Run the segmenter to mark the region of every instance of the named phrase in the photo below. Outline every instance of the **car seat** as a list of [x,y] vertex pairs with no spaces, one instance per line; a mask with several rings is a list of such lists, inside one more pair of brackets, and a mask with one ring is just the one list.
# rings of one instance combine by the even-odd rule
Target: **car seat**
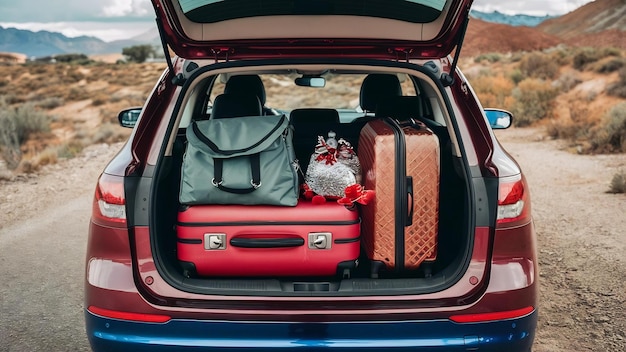
[[224,93],[229,94],[243,94],[247,95],[249,94],[256,95],[258,98],[262,107],[262,115],[275,115],[277,114],[273,109],[265,107],[266,99],[266,93],[264,85],[261,79],[258,75],[237,75],[229,78],[225,86]]
[[240,94],[224,93],[216,97],[213,103],[211,118],[213,119],[226,118],[250,116],[262,116],[262,111],[260,102],[256,95],[248,94]]

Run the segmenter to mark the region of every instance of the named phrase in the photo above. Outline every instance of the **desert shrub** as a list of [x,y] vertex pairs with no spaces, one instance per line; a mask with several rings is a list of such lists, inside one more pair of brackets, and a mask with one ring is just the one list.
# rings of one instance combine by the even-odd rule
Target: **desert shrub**
[[9,114],[2,110],[0,110],[0,150],[2,157],[5,161],[8,168],[12,170],[17,168],[22,158],[18,136],[16,122]]
[[42,166],[56,164],[58,160],[58,155],[57,148],[53,147],[49,147],[47,148],[37,155],[34,161],[35,168],[37,169]]
[[558,90],[549,83],[538,79],[530,78],[523,81],[514,89],[512,94],[515,99],[511,111],[516,117],[514,121],[516,126],[520,127],[529,125],[536,121],[540,120],[546,117],[550,111],[552,107],[554,99],[558,94]]
[[609,193],[626,193],[626,172],[622,171],[617,172],[613,177],[609,186]]
[[621,56],[621,52],[619,49],[613,48],[595,49],[597,48],[582,48],[573,56],[572,63],[574,67],[579,70],[585,69],[589,64],[594,63],[604,58],[609,56],[613,56],[617,57]]
[[53,58],[55,58],[56,62],[63,63],[70,63],[82,65],[89,64],[93,62],[93,60],[90,60],[87,55],[83,54],[59,54],[61,55],[57,55]]
[[556,86],[563,92],[568,92],[577,85],[581,83],[582,81],[579,76],[577,71],[571,70],[564,73],[560,76],[556,82]]
[[514,83],[510,80],[502,75],[493,76],[481,75],[472,79],[472,87],[484,107],[496,107],[505,109],[509,109],[512,103],[511,98],[511,93],[514,88]]
[[620,58],[613,58],[605,62],[599,63],[594,69],[595,72],[600,73],[611,73],[617,71],[626,66],[626,59]]
[[610,95],[626,99],[626,67],[622,68],[619,72],[619,77],[618,81],[610,85],[607,89],[607,93]]
[[590,135],[590,127],[591,123],[589,120],[589,111],[585,106],[572,105],[570,108],[570,118],[567,120],[551,120],[546,127],[547,134],[553,138],[566,139],[576,141],[580,139],[587,139]]
[[487,54],[482,54],[476,57],[474,61],[477,63],[480,63],[484,61],[491,63],[499,62],[502,58],[502,55],[498,53],[485,53]]
[[15,108],[7,107],[5,111],[7,118],[14,121],[18,140],[20,144],[24,143],[31,134],[50,131],[50,118],[40,110],[35,107],[35,104],[31,103],[27,103]]
[[111,95],[110,95],[105,92],[97,92],[92,98],[92,105],[95,106],[99,106],[104,104],[110,101],[111,99]]
[[78,140],[71,140],[63,144],[57,148],[57,153],[58,157],[65,158],[72,158],[80,154],[83,150],[84,146],[82,142]]
[[122,54],[130,61],[134,62],[141,63],[145,62],[147,58],[154,54],[155,50],[151,45],[137,45],[129,47],[122,48]]
[[525,77],[529,77],[548,80],[553,79],[559,74],[559,65],[550,56],[538,53],[530,53],[523,57],[520,62],[520,70]]
[[0,147],[2,150],[2,156],[10,169],[15,169],[20,163],[22,156],[20,147],[28,138],[31,134],[39,132],[46,132],[50,130],[50,120],[48,116],[36,108],[34,104],[30,103],[24,104],[15,108],[8,106],[4,100],[0,100]]
[[90,98],[90,93],[83,87],[79,87],[73,86],[75,87],[72,87],[68,90],[63,93],[65,93],[65,97],[67,100],[74,101],[86,100]]
[[605,124],[601,127],[594,130],[594,134],[590,141],[591,143],[592,151],[599,152],[626,152],[626,103],[621,103],[612,108],[605,117]]
[[45,98],[40,101],[36,102],[36,105],[41,108],[46,109],[53,109],[63,105],[64,103],[64,99],[60,97],[48,97],[50,98]]
[[526,78],[520,69],[514,69],[509,75],[510,79],[512,80],[515,85],[517,85]]

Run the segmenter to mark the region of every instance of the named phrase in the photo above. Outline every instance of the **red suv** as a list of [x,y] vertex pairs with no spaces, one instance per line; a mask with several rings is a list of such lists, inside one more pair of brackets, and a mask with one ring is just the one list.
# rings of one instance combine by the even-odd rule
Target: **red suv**
[[537,319],[537,258],[528,187],[518,165],[496,140],[492,128],[508,128],[513,117],[506,111],[483,108],[457,66],[472,0],[274,0],[219,1],[152,0],[168,64],[143,107],[120,112],[120,124],[135,128],[129,140],[100,176],[94,198],[86,261],[85,315],[88,338],[94,351],[274,351],[278,350],[401,351],[531,351]]

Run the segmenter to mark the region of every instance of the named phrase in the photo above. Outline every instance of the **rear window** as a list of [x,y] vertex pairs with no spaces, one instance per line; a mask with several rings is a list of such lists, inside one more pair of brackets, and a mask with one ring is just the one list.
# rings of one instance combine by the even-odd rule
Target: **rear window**
[[429,23],[438,18],[448,0],[320,0],[316,1],[306,0],[178,0],[183,11],[189,20],[200,23],[209,23],[240,18],[277,15],[350,15],[387,18],[416,23]]

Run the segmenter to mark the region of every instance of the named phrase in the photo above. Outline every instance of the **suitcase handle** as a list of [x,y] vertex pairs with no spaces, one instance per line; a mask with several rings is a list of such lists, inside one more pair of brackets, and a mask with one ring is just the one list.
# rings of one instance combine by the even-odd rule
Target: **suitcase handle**
[[407,217],[405,220],[405,226],[409,226],[412,225],[413,216],[414,210],[414,203],[413,182],[413,177],[411,176],[407,176],[406,179],[406,187],[408,198],[407,196],[408,208],[408,212]]
[[231,238],[230,243],[233,247],[248,248],[280,248],[297,247],[301,246],[305,244],[305,240],[302,238]]

